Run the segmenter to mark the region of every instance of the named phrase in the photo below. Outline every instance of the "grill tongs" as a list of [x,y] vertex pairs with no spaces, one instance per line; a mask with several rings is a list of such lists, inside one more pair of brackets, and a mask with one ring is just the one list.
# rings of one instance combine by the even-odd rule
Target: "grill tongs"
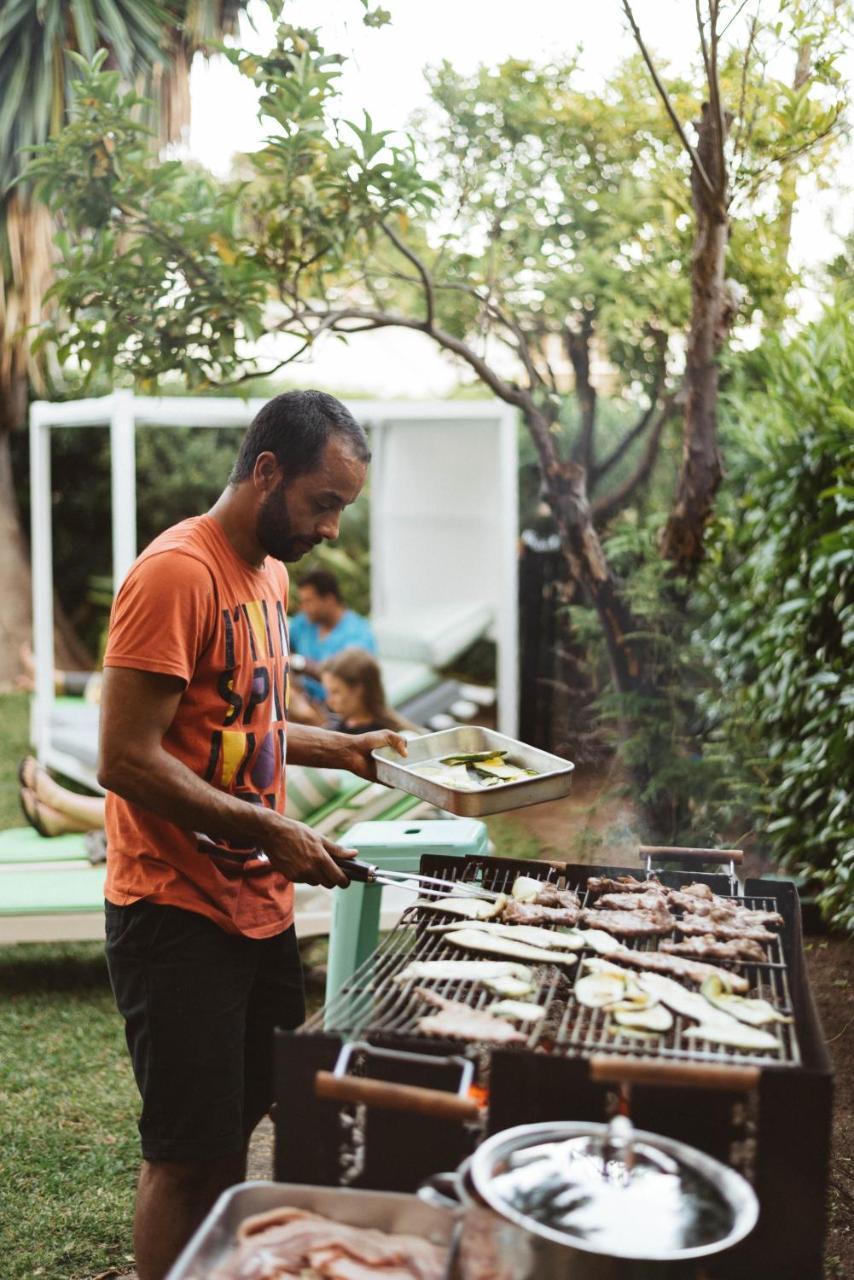
[[356,859],[335,859],[339,866],[353,882],[400,887],[417,893],[421,896],[439,898],[451,895],[473,897],[494,902],[502,895],[467,881],[449,881],[408,871],[387,869]]

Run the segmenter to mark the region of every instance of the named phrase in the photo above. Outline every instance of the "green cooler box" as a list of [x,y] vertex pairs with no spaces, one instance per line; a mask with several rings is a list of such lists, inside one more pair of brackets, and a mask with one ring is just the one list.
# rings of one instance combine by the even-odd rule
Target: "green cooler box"
[[[485,823],[478,819],[462,819],[414,821],[368,821],[356,824],[339,839],[342,847],[358,850],[359,859],[383,869],[418,872],[421,855],[430,854],[459,856],[484,855],[490,851]],[[346,889],[334,889],[326,989],[327,1004],[376,947],[379,931],[382,886],[355,882]]]

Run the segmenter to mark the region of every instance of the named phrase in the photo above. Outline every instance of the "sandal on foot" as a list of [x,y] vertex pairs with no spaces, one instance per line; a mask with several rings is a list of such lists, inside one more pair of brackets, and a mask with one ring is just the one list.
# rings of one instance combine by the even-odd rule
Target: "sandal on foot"
[[26,787],[21,787],[19,795],[20,803],[26,820],[42,837],[49,838],[66,834],[75,830],[73,825],[69,825],[64,815],[39,799],[33,791]]
[[19,763],[17,771],[18,780],[21,786],[35,793],[37,786],[37,776],[41,773],[47,773],[33,755],[27,754]]

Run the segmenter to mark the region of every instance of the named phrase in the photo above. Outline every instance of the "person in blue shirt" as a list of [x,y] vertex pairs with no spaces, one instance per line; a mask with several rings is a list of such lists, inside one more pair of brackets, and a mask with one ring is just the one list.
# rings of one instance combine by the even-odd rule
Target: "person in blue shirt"
[[320,680],[322,663],[345,648],[356,647],[376,655],[377,646],[369,621],[343,604],[338,582],[334,574],[318,568],[297,580],[299,611],[289,622],[291,656],[290,669],[301,677],[305,693],[325,710],[326,693]]

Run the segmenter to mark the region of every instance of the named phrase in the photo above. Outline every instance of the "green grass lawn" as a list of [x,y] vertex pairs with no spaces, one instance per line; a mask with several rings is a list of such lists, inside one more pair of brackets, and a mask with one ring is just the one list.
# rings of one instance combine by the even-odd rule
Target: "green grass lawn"
[[17,774],[18,763],[27,751],[29,740],[29,697],[23,694],[0,694],[0,723],[2,730],[0,737],[0,829],[21,825],[23,820],[18,797],[19,789]]
[[[101,943],[0,946],[0,1202],[0,1275],[5,1280],[87,1280],[114,1267],[118,1272],[130,1270],[133,1201],[138,1155],[136,1124],[138,1098],[124,1044],[123,1028],[113,1003]],[[0,695],[0,828],[22,825],[18,796],[17,766],[29,742],[29,703],[25,695]]]
[[101,945],[97,943],[9,946],[0,950],[0,1093],[0,1149],[5,1170],[0,1221],[0,1272],[6,1280],[43,1277],[47,1280],[83,1280],[114,1267],[119,1271],[130,1269],[132,1208],[138,1153],[136,1127],[137,1095],[126,1054],[122,1027],[112,1001]]

